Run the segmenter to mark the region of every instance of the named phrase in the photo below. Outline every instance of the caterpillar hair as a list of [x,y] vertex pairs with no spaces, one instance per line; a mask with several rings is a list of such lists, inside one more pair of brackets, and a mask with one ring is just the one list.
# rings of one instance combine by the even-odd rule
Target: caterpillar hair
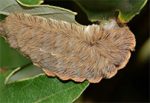
[[37,16],[33,16],[28,14],[20,13],[12,13],[6,18],[4,22],[0,24],[0,31],[4,31],[7,39],[11,47],[19,49],[22,53],[30,58],[34,64],[36,64],[43,69],[44,72],[49,76],[56,76],[63,80],[67,80],[71,79],[77,82],[81,82],[87,80],[92,83],[97,83],[103,78],[110,78],[116,74],[118,70],[122,68],[126,65],[135,46],[135,39],[134,35],[127,26],[119,27],[115,21],[112,22],[106,25],[94,25],[82,26],[78,24],[75,24],[63,21],[51,19],[47,19]]

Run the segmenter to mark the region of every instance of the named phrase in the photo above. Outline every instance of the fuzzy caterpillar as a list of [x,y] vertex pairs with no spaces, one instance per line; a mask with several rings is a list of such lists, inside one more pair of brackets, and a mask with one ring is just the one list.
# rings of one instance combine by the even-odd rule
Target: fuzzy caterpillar
[[130,57],[131,53],[134,49],[135,45],[135,38],[131,31],[126,26],[122,27],[116,26],[112,26],[110,25],[107,27],[100,25],[95,25],[83,26],[75,24],[57,20],[51,19],[47,19],[37,16],[32,16],[28,14],[20,13],[11,13],[5,20],[5,21],[0,23],[0,31],[5,33],[4,37],[8,40],[11,47],[14,48],[19,49],[22,53],[30,58],[34,64],[36,64],[43,69],[44,72],[49,76],[56,76],[63,80],[67,80],[71,79],[77,82],[81,82],[87,80],[92,83],[97,83],[103,78],[109,78],[115,75],[119,69],[123,68],[127,63]]

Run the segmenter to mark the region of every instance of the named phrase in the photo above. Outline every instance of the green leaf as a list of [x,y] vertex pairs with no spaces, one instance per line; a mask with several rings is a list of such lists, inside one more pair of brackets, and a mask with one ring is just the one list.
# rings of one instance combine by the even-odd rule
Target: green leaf
[[29,6],[28,7],[32,6],[36,6],[41,4],[45,1],[43,0],[17,0],[17,2],[25,6]]
[[[70,81],[64,81],[66,82],[61,81],[56,78],[51,78],[44,75],[39,75],[43,72],[41,70],[36,67],[32,65],[30,65],[31,61],[27,59],[18,52],[18,51],[11,48],[9,46],[3,38],[0,38],[0,90],[0,103],[23,103],[21,102],[30,103],[36,102],[41,103],[53,103],[51,102],[60,103],[70,103],[76,100],[86,88],[86,87],[90,84],[86,81],[82,83],[77,83]],[[69,10],[58,7],[51,6],[45,5],[34,6],[29,8],[20,6],[15,0],[0,0],[0,18],[4,19],[1,15],[1,14],[5,15],[9,15],[9,13],[14,12],[22,12],[29,13],[33,15],[37,15],[49,18],[49,17],[55,19],[63,20],[76,23],[75,19],[75,13]],[[17,68],[15,67],[20,67],[20,69],[17,69],[13,71],[13,70],[9,68]],[[4,85],[4,81],[7,83],[12,83],[10,84]]]
[[33,65],[29,64],[29,65],[24,66],[26,67],[19,67],[11,72],[7,77],[5,80],[5,84],[14,83],[15,82],[22,81],[30,79],[32,79],[41,75],[44,75],[44,72],[42,71],[43,70]]
[[67,9],[61,8],[59,7],[46,5],[32,6],[30,8],[26,7],[23,7],[20,5],[14,0],[0,0],[0,14],[9,15],[9,13],[20,12],[29,13],[29,14],[42,16],[46,18],[51,18],[59,20],[63,20],[65,21],[72,22],[76,23],[75,18],[76,13],[71,11]]
[[89,19],[89,20],[93,21],[97,21],[101,19],[108,19],[114,17],[115,17],[116,11],[120,12],[119,13],[118,16],[119,20],[123,23],[129,22],[135,15],[137,15],[144,6],[146,4],[147,0],[93,0],[95,1],[89,0],[72,0],[74,1],[82,8],[87,15]]
[[36,78],[21,82],[19,82],[7,85],[4,85],[4,81],[5,77],[4,75],[0,74],[0,103],[72,103],[85,89],[88,85],[88,82],[81,83],[67,82],[62,82],[55,78],[49,78],[45,76],[40,76]]
[[17,50],[10,48],[9,44],[3,39],[5,38],[0,37],[0,67],[3,68],[8,69],[12,69],[23,66],[31,62],[31,61],[20,54]]
[[0,14],[0,21],[5,20],[3,19],[7,16],[6,15]]

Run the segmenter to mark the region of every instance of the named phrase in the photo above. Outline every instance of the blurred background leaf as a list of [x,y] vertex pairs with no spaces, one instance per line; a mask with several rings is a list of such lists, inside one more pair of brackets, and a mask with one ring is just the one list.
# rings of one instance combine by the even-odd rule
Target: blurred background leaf
[[144,62],[148,60],[150,57],[150,38],[148,39],[147,39],[141,48],[138,55],[138,59],[140,62]]
[[106,19],[115,17],[116,11],[120,12],[119,13],[118,16],[119,20],[123,23],[129,22],[136,14],[139,14],[140,10],[143,8],[147,1],[148,0],[93,0],[95,1],[91,0],[72,0],[75,2],[80,6],[87,15],[89,19],[89,20],[93,21],[97,21],[101,19]]

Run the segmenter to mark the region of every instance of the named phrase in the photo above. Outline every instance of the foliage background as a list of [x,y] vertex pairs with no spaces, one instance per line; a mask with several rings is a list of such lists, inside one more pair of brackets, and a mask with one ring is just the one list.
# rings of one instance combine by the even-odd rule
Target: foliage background
[[[139,55],[145,56],[143,55],[145,55],[141,50],[146,41],[148,40],[149,36],[149,9],[149,0],[146,5],[142,10],[139,15],[136,16],[127,24],[133,33],[135,34],[137,43],[135,52],[133,52],[130,60],[128,64],[124,69],[120,70],[116,76],[108,80],[104,79],[99,83],[97,84],[90,84],[90,85],[83,93],[81,98],[84,103],[89,103],[108,102],[147,102],[150,100],[149,95],[149,72],[150,66],[149,62],[150,58],[146,59],[142,59]],[[73,11],[78,12],[78,16],[77,14],[76,19],[80,24],[86,25],[91,24],[86,15],[76,4],[70,1],[65,1],[65,4],[63,1],[45,0],[45,3],[56,6],[64,7],[65,8],[70,9]]]

